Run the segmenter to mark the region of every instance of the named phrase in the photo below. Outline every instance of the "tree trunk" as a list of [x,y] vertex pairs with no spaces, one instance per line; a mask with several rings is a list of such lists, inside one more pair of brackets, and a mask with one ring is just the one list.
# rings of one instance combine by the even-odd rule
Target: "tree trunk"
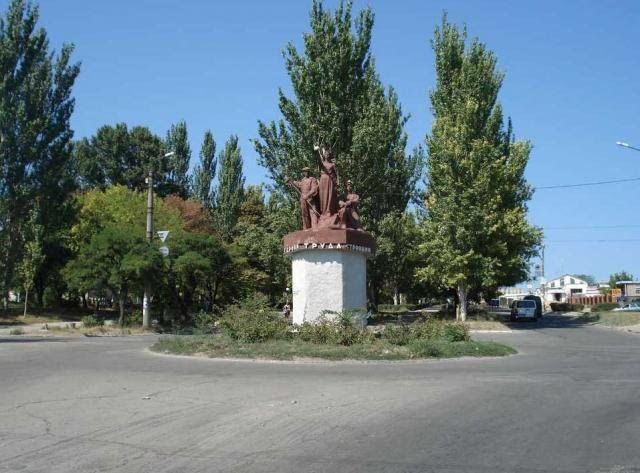
[[27,287],[25,287],[25,294],[24,307],[23,318],[26,318],[27,314],[28,304],[29,292],[29,288]]
[[400,297],[398,285],[394,285],[393,301],[395,306],[399,305],[400,303]]
[[121,296],[118,301],[119,305],[119,324],[122,329],[124,326],[124,319],[125,301],[125,297]]
[[468,287],[464,284],[460,284],[457,289],[457,293],[459,301],[459,314],[457,319],[461,321],[466,321],[467,313],[467,307],[468,303],[467,299],[468,291]]

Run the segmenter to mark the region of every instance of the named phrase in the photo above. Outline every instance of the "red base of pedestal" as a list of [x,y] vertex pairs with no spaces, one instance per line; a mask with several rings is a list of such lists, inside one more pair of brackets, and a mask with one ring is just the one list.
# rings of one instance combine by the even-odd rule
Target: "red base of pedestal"
[[290,253],[307,250],[338,249],[357,251],[372,254],[375,252],[375,241],[372,235],[362,230],[326,228],[318,229],[303,230],[290,233],[284,236],[283,241],[284,253]]

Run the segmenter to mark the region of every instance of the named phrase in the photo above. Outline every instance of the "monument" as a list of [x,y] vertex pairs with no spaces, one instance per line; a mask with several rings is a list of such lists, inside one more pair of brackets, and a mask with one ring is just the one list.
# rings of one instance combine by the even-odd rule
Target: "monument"
[[366,259],[375,253],[375,242],[372,236],[361,228],[358,207],[360,196],[354,192],[354,184],[350,179],[346,183],[346,195],[340,201],[337,194],[339,182],[338,171],[330,149],[316,146],[314,156],[319,168],[320,179],[311,176],[309,167],[302,168],[303,176],[300,181],[294,181],[286,176],[285,180],[299,195],[303,229],[283,236],[284,253],[292,258],[292,319],[294,324],[316,321],[323,311],[338,312],[358,309],[367,310]]

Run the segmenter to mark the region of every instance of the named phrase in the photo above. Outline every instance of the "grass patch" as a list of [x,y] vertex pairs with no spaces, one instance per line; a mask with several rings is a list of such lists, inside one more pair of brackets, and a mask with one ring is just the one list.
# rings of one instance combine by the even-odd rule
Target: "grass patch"
[[620,311],[616,312],[608,312],[588,313],[580,316],[580,320],[589,323],[593,323],[602,325],[615,327],[636,325],[640,324],[640,312],[624,312]]
[[383,340],[376,340],[369,343],[356,343],[349,346],[311,343],[296,338],[288,340],[271,340],[255,343],[236,341],[226,337],[205,335],[207,336],[175,336],[162,338],[152,346],[151,351],[185,355],[201,355],[218,358],[232,357],[237,358],[291,360],[301,358],[317,358],[329,360],[401,360],[427,358],[451,358],[465,356],[503,356],[516,353],[514,349],[505,345],[492,342],[477,342],[473,341],[451,342],[440,340],[429,340],[425,339],[415,340],[405,345],[395,345]]

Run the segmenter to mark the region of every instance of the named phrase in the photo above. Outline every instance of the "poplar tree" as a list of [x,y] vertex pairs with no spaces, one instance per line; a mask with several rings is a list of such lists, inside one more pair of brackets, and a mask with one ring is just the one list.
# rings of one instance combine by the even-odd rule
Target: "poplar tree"
[[370,8],[360,11],[356,18],[352,19],[352,2],[341,1],[333,13],[324,9],[321,1],[314,1],[310,15],[311,32],[304,34],[304,51],[300,52],[291,42],[284,51],[285,64],[295,97],[289,98],[279,89],[279,108],[283,118],[276,122],[267,123],[260,121],[258,131],[260,138],[254,142],[259,156],[259,163],[267,168],[276,190],[286,193],[293,200],[298,199],[284,181],[284,175],[297,176],[303,166],[316,167],[313,146],[325,144],[331,148],[344,184],[347,178],[353,180],[357,191],[361,196],[361,215],[368,229],[375,231],[378,220],[391,210],[403,211],[414,190],[419,171],[419,152],[408,156],[405,152],[407,137],[403,127],[407,118],[403,115],[396,92],[391,88],[385,90],[376,72],[370,49],[374,15]]
[[191,197],[200,201],[206,208],[211,208],[215,200],[215,196],[212,187],[212,183],[215,178],[217,165],[216,154],[216,144],[211,130],[206,130],[200,152],[200,162],[194,171],[192,191]]
[[170,187],[167,180],[169,165],[166,158],[162,139],[150,131],[147,127],[139,126],[128,127],[125,123],[119,123],[113,126],[109,125],[101,126],[93,137],[80,139],[74,147],[74,161],[80,186],[84,188],[104,188],[114,185],[123,185],[132,190],[146,190],[145,178],[151,168],[154,172],[157,193],[161,196],[167,195]]
[[432,44],[435,56],[436,86],[430,94],[434,119],[431,132],[427,139],[428,152],[427,171],[428,182],[426,202],[427,216],[422,225],[421,245],[422,267],[416,271],[420,279],[449,288],[456,288],[459,301],[459,317],[466,320],[468,292],[479,288],[514,284],[525,279],[527,275],[528,260],[536,254],[541,232],[527,222],[527,201],[532,197],[532,190],[523,176],[531,149],[530,141],[514,141],[510,120],[505,129],[502,109],[497,99],[505,75],[497,69],[497,57],[477,39],[467,41],[466,29],[461,31],[454,25],[448,23],[445,15],[440,26],[436,28]]
[[181,121],[176,124],[172,125],[167,133],[165,145],[168,152],[175,153],[167,159],[167,177],[166,175],[167,194],[175,194],[185,199],[189,196],[189,183],[188,170],[191,157],[191,151],[188,139],[188,133],[187,126],[185,121]]
[[[268,123],[260,121],[258,129],[259,138],[254,141],[259,163],[266,168],[273,182],[272,191],[285,195],[291,205],[282,207],[293,209],[298,197],[285,182],[284,176],[298,176],[305,165],[317,170],[313,145],[328,145],[332,150],[341,179],[338,193],[343,193],[346,180],[351,179],[361,199],[359,210],[364,228],[376,235],[380,219],[389,212],[402,212],[414,196],[421,169],[422,151],[419,147],[411,153],[406,153],[407,137],[404,128],[407,118],[403,113],[396,93],[391,87],[385,88],[376,72],[374,60],[370,51],[374,17],[372,10],[367,8],[352,16],[352,1],[341,1],[333,12],[325,10],[321,1],[315,0],[310,13],[310,32],[303,34],[303,50],[299,51],[291,42],[284,50],[285,65],[291,84],[292,98],[279,89],[278,98],[282,119]],[[375,301],[386,268],[374,257],[369,264],[370,295]]]
[[215,192],[215,207],[214,212],[215,222],[221,235],[228,240],[231,238],[231,234],[239,218],[241,206],[244,200],[244,188],[245,178],[243,174],[243,164],[237,136],[233,134],[228,140],[219,156],[220,169],[218,186]]
[[37,27],[39,16],[38,8],[25,0],[12,0],[8,5],[4,18],[0,19],[0,129],[0,296],[6,301],[15,270],[23,251],[25,224],[32,209],[40,202],[40,223],[48,232],[48,225],[57,225],[56,216],[60,207],[65,204],[65,196],[73,190],[69,178],[72,133],[70,119],[75,104],[71,91],[79,72],[79,64],[71,63],[72,45],[64,44],[57,56],[50,48],[46,30]]

